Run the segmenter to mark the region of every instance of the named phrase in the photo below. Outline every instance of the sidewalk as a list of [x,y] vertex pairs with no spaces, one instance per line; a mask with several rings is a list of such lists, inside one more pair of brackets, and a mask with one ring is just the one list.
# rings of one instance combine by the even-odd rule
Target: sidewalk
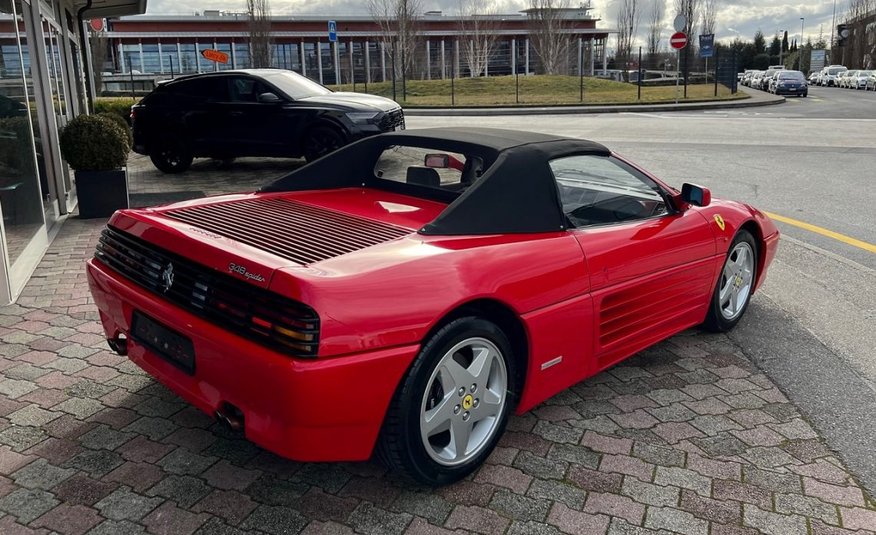
[[648,112],[687,111],[710,109],[729,109],[765,106],[784,103],[786,98],[768,93],[748,88],[740,85],[738,89],[750,97],[745,99],[727,101],[657,104],[645,104],[593,106],[561,106],[523,107],[455,108],[405,108],[405,116],[483,116],[548,114],[546,115],[577,114]]
[[228,436],[208,417],[187,405],[122,357],[108,352],[86,284],[82,263],[91,256],[103,222],[72,219],[66,222],[17,304],[0,310],[0,533],[166,533],[170,534],[305,533],[419,534],[434,533],[581,534],[684,533],[688,535],[754,534],[871,534],[876,532],[876,505],[783,394],[725,337],[690,330],[558,395],[525,416],[515,418],[489,462],[465,482],[437,490],[418,488],[396,479],[376,463],[304,464],[283,460],[248,443]]

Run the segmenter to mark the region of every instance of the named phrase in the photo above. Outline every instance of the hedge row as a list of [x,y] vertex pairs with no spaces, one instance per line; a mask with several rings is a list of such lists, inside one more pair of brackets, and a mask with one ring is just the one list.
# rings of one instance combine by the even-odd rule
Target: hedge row
[[95,99],[94,108],[95,113],[112,113],[118,115],[123,118],[126,122],[130,121],[130,107],[138,102],[128,97],[100,97]]

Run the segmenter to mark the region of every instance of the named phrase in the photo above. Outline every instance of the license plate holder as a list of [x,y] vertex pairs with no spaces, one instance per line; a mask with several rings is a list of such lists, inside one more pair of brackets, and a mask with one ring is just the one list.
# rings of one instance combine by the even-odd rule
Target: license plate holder
[[132,316],[131,335],[133,340],[149,349],[161,358],[189,375],[194,375],[195,369],[195,356],[193,344],[191,339],[167,327],[161,323],[138,311],[134,311]]

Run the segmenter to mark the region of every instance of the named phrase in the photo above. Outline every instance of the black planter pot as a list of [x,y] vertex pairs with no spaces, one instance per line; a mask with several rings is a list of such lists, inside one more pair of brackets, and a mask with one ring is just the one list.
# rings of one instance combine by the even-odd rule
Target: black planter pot
[[117,210],[129,207],[129,201],[126,168],[117,170],[103,171],[75,171],[75,175],[80,218],[86,219],[90,218],[107,217]]

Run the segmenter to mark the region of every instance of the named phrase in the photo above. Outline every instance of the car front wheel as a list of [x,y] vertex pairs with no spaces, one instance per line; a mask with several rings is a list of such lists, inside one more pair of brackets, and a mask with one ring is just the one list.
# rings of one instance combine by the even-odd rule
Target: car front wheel
[[500,328],[492,322],[476,317],[464,317],[451,322],[434,334],[424,345],[398,389],[387,413],[378,446],[378,455],[390,468],[401,472],[421,483],[429,485],[444,485],[460,480],[481,465],[495,447],[505,427],[510,412],[516,400],[513,387],[516,369],[510,342]]
[[739,321],[747,309],[755,283],[757,260],[757,248],[753,236],[747,231],[741,230],[736,236],[731,244],[713,294],[708,314],[703,325],[706,329],[717,332],[724,332],[733,328]]
[[320,125],[310,129],[305,136],[304,143],[304,153],[305,159],[309,162],[313,161],[340,148],[346,144],[345,135],[335,127],[324,125]]
[[160,143],[150,151],[150,158],[156,168],[165,173],[172,174],[184,172],[190,167],[194,157],[183,141],[174,139],[169,139]]

